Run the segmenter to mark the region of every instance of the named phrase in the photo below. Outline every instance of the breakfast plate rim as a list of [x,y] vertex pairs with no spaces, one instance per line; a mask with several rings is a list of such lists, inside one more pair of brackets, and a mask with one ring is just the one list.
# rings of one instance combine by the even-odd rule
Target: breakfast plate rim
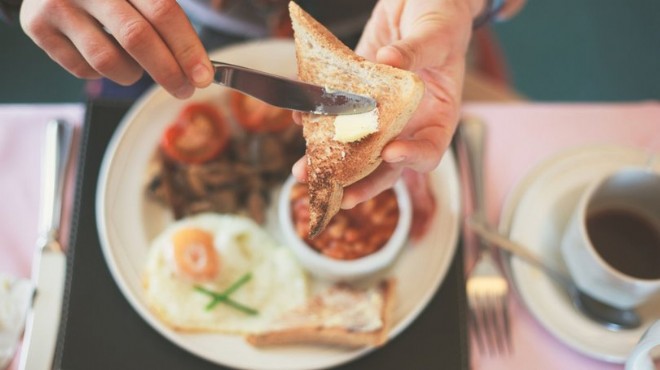
[[[125,257],[117,253],[112,244],[110,227],[111,217],[108,213],[109,196],[108,192],[111,187],[109,174],[116,172],[121,163],[117,163],[116,156],[128,131],[151,102],[160,96],[161,98],[167,93],[160,87],[154,86],[138,99],[121,121],[107,147],[99,173],[96,197],[96,219],[103,256],[115,282],[124,296],[135,311],[154,329],[174,344],[197,356],[215,363],[240,368],[254,368],[263,365],[253,363],[249,360],[239,362],[225,358],[220,358],[201,353],[180,338],[190,334],[182,334],[168,328],[147,309],[135,292],[134,287],[130,287],[125,271],[121,270],[119,264],[125,263]],[[460,191],[457,168],[452,152],[447,152],[438,168],[432,172],[435,178],[447,175],[441,179],[444,191],[450,195],[448,204],[439,204],[438,211],[443,210],[450,216],[441,221],[449,231],[442,241],[447,243],[445,250],[439,254],[438,269],[433,274],[428,284],[429,288],[415,306],[400,319],[389,332],[390,339],[396,337],[412,323],[429,303],[446,277],[458,245],[460,210]],[[209,55],[226,55],[226,53],[237,53],[246,48],[264,48],[270,51],[279,50],[283,47],[292,48],[292,42],[280,40],[260,40],[227,46]],[[372,351],[372,347],[356,350],[344,351],[330,362],[319,359],[310,360],[309,365],[304,369],[313,369],[339,365],[356,359]],[[298,369],[287,364],[274,364],[263,368],[272,369]]]

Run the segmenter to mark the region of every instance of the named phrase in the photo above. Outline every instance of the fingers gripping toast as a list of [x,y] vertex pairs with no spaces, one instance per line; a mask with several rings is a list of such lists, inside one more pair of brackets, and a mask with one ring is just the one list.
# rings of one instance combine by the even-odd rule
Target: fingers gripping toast
[[307,144],[306,153],[308,168],[308,182],[310,198],[310,238],[318,235],[339,210],[345,187],[363,178],[376,169],[381,162],[380,154],[384,146],[399,134],[417,107],[424,91],[424,84],[414,73],[389,66],[371,62],[357,55],[296,4],[290,1],[289,7],[294,33],[299,78],[304,81],[334,89],[347,91],[372,97],[377,101],[378,130],[356,141],[344,142],[335,140],[335,117],[309,114],[302,114],[303,132]]

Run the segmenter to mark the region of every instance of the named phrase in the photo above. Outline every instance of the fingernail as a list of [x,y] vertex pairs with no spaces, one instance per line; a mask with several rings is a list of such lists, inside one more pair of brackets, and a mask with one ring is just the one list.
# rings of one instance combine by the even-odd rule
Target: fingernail
[[345,210],[354,208],[356,205],[355,201],[346,196],[344,196],[341,203],[340,208]]
[[192,73],[192,78],[195,83],[196,84],[201,85],[205,84],[209,82],[211,78],[211,72],[206,65],[202,64],[198,64],[193,68]]
[[402,162],[407,158],[404,156],[399,156],[385,161],[388,163],[398,163]]
[[190,97],[194,92],[195,88],[191,85],[186,83],[181,87],[177,90],[175,94],[177,98],[181,99],[185,99]]
[[291,172],[296,179],[300,182],[307,182],[307,172],[305,166],[305,161],[303,160],[299,160],[295,163],[294,163],[292,169],[291,167]]
[[304,177],[304,162],[300,161],[296,161],[292,167],[292,173],[296,178],[300,179]]

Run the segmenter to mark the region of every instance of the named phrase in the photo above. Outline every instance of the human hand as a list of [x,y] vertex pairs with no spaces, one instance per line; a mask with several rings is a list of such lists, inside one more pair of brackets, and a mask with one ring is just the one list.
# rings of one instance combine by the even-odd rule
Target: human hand
[[400,135],[385,146],[381,154],[384,162],[373,173],[346,189],[341,207],[349,208],[392,186],[399,178],[404,167],[423,173],[433,170],[439,163],[450,142],[459,119],[462,90],[465,70],[465,58],[472,30],[472,19],[481,9],[471,9],[469,2],[461,0],[380,0],[355,51],[368,59],[415,72],[424,80],[426,89],[419,107]]
[[145,70],[172,95],[183,99],[192,95],[195,87],[205,87],[212,82],[212,67],[202,44],[184,12],[175,0],[24,0],[20,14],[21,25],[28,36],[55,61],[78,78],[92,79],[106,77],[122,85],[129,85],[137,81]]
[[[381,153],[383,162],[373,173],[345,189],[341,208],[350,208],[390,187],[399,179],[405,167],[423,173],[433,170],[439,163],[443,154],[449,145],[458,121],[465,68],[465,58],[472,30],[472,20],[484,5],[483,0],[381,0],[377,4],[355,51],[369,60],[416,72],[424,81],[426,88],[424,96],[417,110],[400,135],[385,146]],[[294,175],[301,180],[305,178],[305,161],[299,161],[293,169]]]

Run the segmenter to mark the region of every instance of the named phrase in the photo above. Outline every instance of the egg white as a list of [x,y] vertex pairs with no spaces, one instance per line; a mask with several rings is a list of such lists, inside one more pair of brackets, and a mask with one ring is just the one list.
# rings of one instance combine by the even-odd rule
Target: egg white
[[[307,277],[304,271],[287,248],[278,245],[265,231],[249,218],[238,216],[206,213],[186,218],[173,223],[156,238],[151,245],[144,274],[145,300],[152,311],[165,323],[178,330],[246,334],[266,330],[274,318],[306,301],[309,293]],[[215,280],[198,285],[217,292],[222,292],[248,272],[252,274],[252,279],[231,295],[233,300],[259,311],[258,315],[252,316],[221,303],[209,310],[205,308],[212,298],[193,289],[196,283],[181,277],[175,269],[171,237],[182,228],[199,228],[213,234],[214,246],[220,255],[220,272]]]

